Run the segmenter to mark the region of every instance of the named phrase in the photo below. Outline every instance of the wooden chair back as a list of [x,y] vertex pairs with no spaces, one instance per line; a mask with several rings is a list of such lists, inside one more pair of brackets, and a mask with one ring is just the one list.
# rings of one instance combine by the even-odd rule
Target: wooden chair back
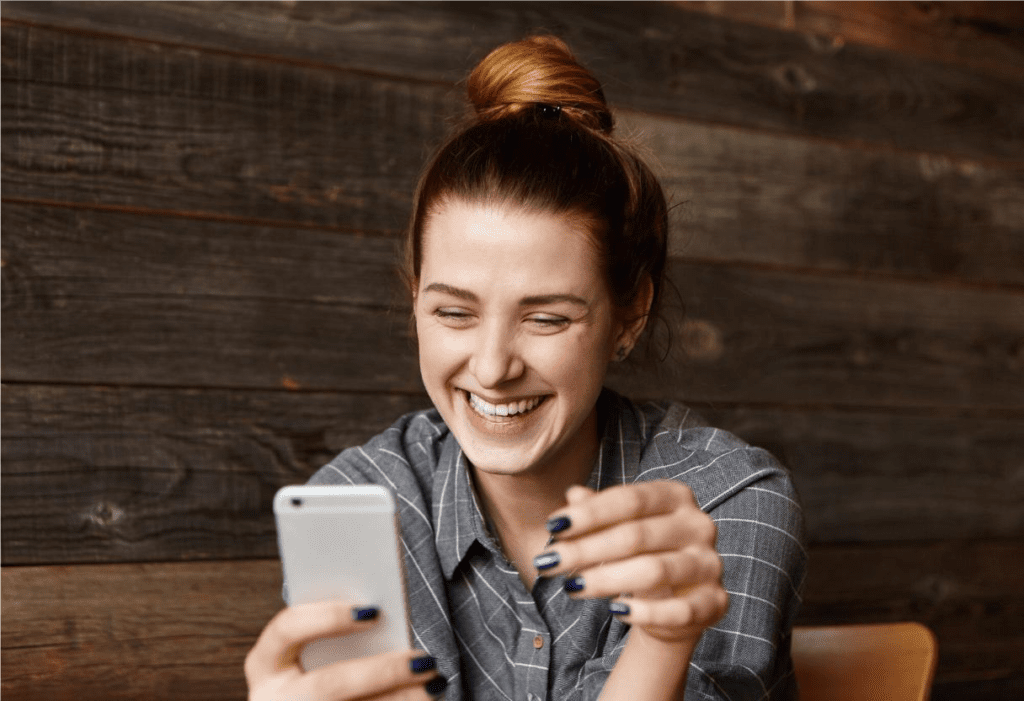
[[792,652],[801,701],[925,701],[929,698],[937,657],[937,642],[931,630],[919,623],[903,623],[812,627],[795,627],[793,633]]

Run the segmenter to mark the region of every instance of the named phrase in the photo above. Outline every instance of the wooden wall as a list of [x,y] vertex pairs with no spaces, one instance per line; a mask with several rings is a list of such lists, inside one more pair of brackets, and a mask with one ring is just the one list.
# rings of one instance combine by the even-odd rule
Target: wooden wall
[[392,261],[419,167],[463,106],[458,82],[489,48],[539,29],[556,32],[601,76],[624,132],[635,132],[653,155],[674,204],[671,275],[688,310],[673,320],[676,346],[664,372],[620,373],[612,384],[638,398],[683,397],[724,426],[772,450],[791,467],[805,504],[812,556],[802,624],[919,619],[933,628],[941,645],[934,699],[1002,699],[1024,694],[1024,140],[1024,12],[1020,3],[723,3],[601,4],[4,3],[2,7],[2,268],[3,290],[2,690],[6,699],[243,698],[242,659],[265,622],[282,605],[271,499],[278,486],[302,481],[334,453],[381,430],[400,413],[426,405]]

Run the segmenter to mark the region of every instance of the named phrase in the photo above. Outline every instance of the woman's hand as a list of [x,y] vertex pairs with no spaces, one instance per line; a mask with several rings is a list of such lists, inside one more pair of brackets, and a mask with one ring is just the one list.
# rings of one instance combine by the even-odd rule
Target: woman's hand
[[673,480],[615,486],[600,492],[577,486],[567,490],[568,506],[554,514],[548,524],[558,540],[533,562],[542,576],[567,575],[566,590],[574,597],[612,597],[610,609],[625,622],[666,643],[694,642],[701,632],[724,615],[729,601],[721,582],[722,562],[715,548],[716,528],[710,517],[699,509],[689,488]]
[[353,607],[335,602],[329,602],[289,607],[279,611],[267,625],[246,658],[244,668],[249,691],[248,701],[338,701],[368,697],[398,701],[427,701],[440,695],[446,685],[444,678],[437,675],[433,658],[414,650],[391,652],[369,657],[342,661],[306,672],[302,669],[299,654],[302,647],[315,639],[350,634],[365,630],[375,624],[375,620],[358,620]]

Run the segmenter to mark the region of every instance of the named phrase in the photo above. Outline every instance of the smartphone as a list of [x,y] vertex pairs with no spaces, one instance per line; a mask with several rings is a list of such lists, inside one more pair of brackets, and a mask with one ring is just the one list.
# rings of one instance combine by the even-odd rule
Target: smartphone
[[396,503],[392,493],[383,486],[285,486],[274,497],[274,511],[277,525],[279,549],[289,606],[337,599],[359,606],[376,606],[380,611],[378,624],[357,634],[317,640],[306,645],[299,656],[306,671],[340,660],[373,655],[397,649],[411,649],[404,575]]

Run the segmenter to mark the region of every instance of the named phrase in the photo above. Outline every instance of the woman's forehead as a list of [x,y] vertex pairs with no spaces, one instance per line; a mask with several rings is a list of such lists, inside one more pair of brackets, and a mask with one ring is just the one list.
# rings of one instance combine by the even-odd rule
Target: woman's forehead
[[505,281],[544,282],[591,285],[603,279],[598,248],[587,220],[581,216],[537,211],[510,204],[477,203],[454,201],[436,209],[424,226],[423,254],[421,276],[427,285],[441,280],[426,279],[439,275],[471,278],[496,276]]

